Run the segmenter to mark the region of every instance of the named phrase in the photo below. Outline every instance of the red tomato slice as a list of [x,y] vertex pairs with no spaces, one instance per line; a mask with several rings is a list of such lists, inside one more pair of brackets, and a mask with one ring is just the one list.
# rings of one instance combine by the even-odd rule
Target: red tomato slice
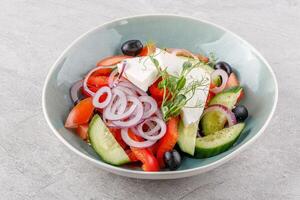
[[139,160],[138,159],[132,151],[131,149],[129,149],[125,150],[125,151],[129,158],[131,162],[138,162]]
[[173,149],[176,144],[178,137],[178,124],[179,120],[176,116],[176,118],[171,118],[167,123],[167,131],[163,138],[161,138],[158,145],[157,156],[158,161],[161,168],[165,167],[164,158],[164,156],[165,152],[170,151]]
[[117,64],[123,60],[127,58],[131,58],[131,56],[121,55],[116,55],[118,56],[113,56],[105,58],[101,60],[97,63],[97,66],[112,66]]
[[[143,163],[142,168],[145,171],[159,171],[159,166],[158,162],[156,158],[151,151],[147,148],[140,148],[130,147],[130,148],[137,159],[141,161]],[[136,135],[130,130],[129,129],[128,133],[131,138],[136,141],[143,141],[143,139]]]
[[145,48],[144,46],[140,54],[138,55],[141,56],[147,56],[148,54],[148,49],[146,45]]
[[96,71],[91,74],[94,76],[109,76],[112,71],[113,68],[101,68]]
[[76,132],[81,139],[86,140],[87,140],[88,136],[88,126],[90,125],[86,124],[82,124],[84,125],[79,125],[76,130]]
[[99,88],[104,86],[108,86],[108,77],[106,76],[90,76],[87,81],[87,84],[95,87],[99,89]]
[[[158,85],[161,80],[161,78],[160,78],[152,84],[149,88],[149,91],[151,95],[154,99],[158,101],[162,101],[163,100],[164,90],[159,88]],[[168,94],[168,89],[166,93]]]
[[157,141],[156,143],[149,147],[148,149],[155,155],[157,154],[158,146],[159,143]]
[[205,105],[205,108],[207,108],[211,100],[215,95],[214,93],[209,91]]
[[73,108],[69,114],[65,123],[65,127],[68,128],[76,128],[80,125],[82,125],[88,123],[93,114],[94,108],[91,97],[87,98],[82,100],[74,107]]
[[232,72],[228,78],[225,88],[226,89],[232,87],[238,86],[240,85],[236,75]]
[[[227,82],[225,88],[226,89],[233,87],[238,86],[240,85],[239,81],[236,75],[234,75],[236,74],[232,72],[229,77]],[[240,96],[238,98],[237,102],[239,102],[244,96],[244,92],[243,90],[240,94]]]
[[112,133],[116,140],[123,149],[126,149],[128,146],[127,145],[123,140],[121,136],[121,130],[117,128],[114,128],[110,127],[109,129],[111,133]]
[[148,43],[150,44],[146,44],[143,48],[140,54],[138,55],[141,56],[146,56],[151,54],[155,52],[156,48],[156,47],[154,43]]

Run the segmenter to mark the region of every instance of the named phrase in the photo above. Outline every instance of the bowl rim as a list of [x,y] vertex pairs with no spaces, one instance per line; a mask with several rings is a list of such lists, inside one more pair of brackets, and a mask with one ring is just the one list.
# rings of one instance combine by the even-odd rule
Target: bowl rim
[[[278,100],[278,85],[277,80],[275,74],[273,70],[265,58],[261,54],[258,50],[257,50],[247,41],[231,31],[222,26],[218,25],[207,20],[200,19],[193,17],[181,15],[171,14],[145,14],[141,15],[136,15],[119,18],[115,19],[99,25],[89,30],[78,37],[69,45],[64,50],[56,60],[54,64],[50,68],[47,74],[44,84],[42,94],[42,107],[45,119],[53,132],[59,140],[71,150],[83,158],[98,166],[102,169],[124,176],[131,177],[135,177],[146,179],[164,179],[181,178],[190,176],[208,171],[217,167],[236,156],[248,146],[254,142],[264,131],[268,125],[272,118],[276,109],[277,104]],[[93,158],[81,152],[74,147],[67,141],[63,138],[50,121],[50,120],[46,106],[46,89],[53,72],[56,68],[61,60],[70,49],[79,41],[87,37],[94,32],[103,27],[107,25],[112,24],[124,20],[129,20],[139,18],[146,18],[148,17],[171,17],[192,20],[207,24],[215,27],[231,34],[242,42],[255,53],[258,58],[262,60],[269,70],[274,81],[274,86],[275,92],[274,103],[270,112],[264,124],[251,139],[247,141],[241,146],[230,153],[219,159],[213,162],[203,166],[197,167],[191,169],[187,169],[175,171],[167,171],[149,172],[134,170],[127,169],[120,167],[111,165],[99,160]]]

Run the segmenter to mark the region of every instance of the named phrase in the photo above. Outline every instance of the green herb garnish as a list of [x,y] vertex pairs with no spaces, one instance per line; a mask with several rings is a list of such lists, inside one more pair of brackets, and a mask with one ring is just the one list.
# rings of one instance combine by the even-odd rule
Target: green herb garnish
[[[163,116],[164,120],[168,120],[170,117],[174,117],[179,115],[182,109],[186,104],[194,95],[196,90],[203,86],[209,84],[209,80],[202,77],[202,81],[193,81],[188,84],[186,79],[187,75],[191,72],[191,70],[197,67],[203,63],[199,62],[193,65],[191,62],[187,61],[183,63],[182,69],[181,73],[177,76],[172,75],[167,72],[167,68],[162,70],[157,59],[156,60],[154,55],[150,55],[149,57],[157,69],[160,76],[162,80],[159,82],[158,87],[159,89],[163,89],[164,93],[163,94],[163,99],[161,109]],[[195,107],[203,106],[203,102],[201,105],[200,102],[197,106],[196,104]]]

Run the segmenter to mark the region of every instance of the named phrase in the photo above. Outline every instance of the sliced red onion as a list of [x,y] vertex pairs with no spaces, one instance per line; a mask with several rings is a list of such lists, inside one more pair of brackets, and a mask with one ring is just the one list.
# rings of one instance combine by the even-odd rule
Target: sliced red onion
[[139,95],[144,96],[148,96],[148,94],[136,86],[129,82],[125,81],[120,81],[118,85],[127,87],[128,88],[133,90],[139,94]]
[[93,96],[96,94],[88,88],[87,83],[88,80],[91,75],[96,71],[100,69],[106,68],[110,68],[110,69],[114,67],[112,66],[99,66],[95,68],[90,71],[85,77],[83,83],[83,88],[85,91],[86,92],[90,95]]
[[126,94],[122,91],[118,89],[120,88],[113,88],[112,91],[114,95],[114,97],[112,101],[111,112],[114,113],[120,114],[125,112],[127,105],[127,99]]
[[154,141],[146,140],[141,142],[135,141],[133,139],[132,140],[128,134],[128,130],[127,128],[123,128],[122,130],[121,128],[121,136],[123,140],[128,146],[133,147],[140,148],[144,148],[152,146],[156,141]]
[[221,69],[218,69],[214,71],[211,75],[211,80],[215,80],[213,79],[217,77],[217,76],[221,76],[222,82],[223,83],[219,86],[215,87],[211,89],[210,90],[214,93],[219,93],[224,90],[225,87],[228,79],[228,75],[225,71]]
[[127,65],[127,63],[125,59],[122,63],[121,70],[118,76],[118,78],[119,80],[122,76],[124,72]]
[[140,102],[138,98],[132,96],[128,96],[128,101],[130,101],[134,104],[132,105],[136,105],[135,112],[132,116],[132,117],[125,121],[121,120],[113,121],[114,124],[120,127],[130,127],[134,126],[138,124],[142,118],[143,114],[143,106],[141,102]]
[[118,73],[118,70],[117,69],[113,70],[110,74],[110,75],[108,79],[108,84],[110,88],[112,88],[116,86],[116,80],[115,80]]
[[83,84],[83,80],[78,80],[80,81],[75,82],[71,88],[70,91],[70,95],[73,102],[74,103],[76,104],[80,99],[80,89],[82,88]]
[[[121,107],[125,105],[125,108],[123,112],[121,113],[114,113],[112,112],[113,108],[112,109],[113,100],[104,111],[103,115],[106,119],[111,120],[122,120],[127,118],[132,115],[135,110],[141,105],[138,104],[141,104],[138,100],[137,98],[129,96],[128,96],[126,101],[126,98],[124,94],[125,102],[125,103],[126,104],[122,103]],[[132,102],[132,104],[125,112],[126,106],[127,104],[127,100],[131,102]],[[122,121],[113,121],[114,124],[118,126],[126,127],[128,126],[123,126],[117,123]],[[123,97],[121,97],[119,98],[123,101]],[[115,93],[115,91],[119,91],[120,92],[119,90],[113,90]],[[115,102],[114,107],[116,104]],[[113,94],[116,95],[116,94],[117,93]],[[113,110],[116,111],[116,109]],[[123,124],[122,122],[121,124]]]
[[156,109],[158,110],[155,112],[155,115],[161,119],[163,118],[163,116],[160,109]]
[[[111,101],[112,97],[112,93],[110,88],[106,86],[102,87],[101,87],[95,94],[93,98],[93,103],[94,107],[99,108],[101,109],[106,107]],[[108,94],[107,95],[106,99],[102,102],[99,102],[99,98],[104,94]]]
[[[157,117],[151,117],[144,122],[138,125],[137,128],[139,135],[144,138],[150,140],[158,140],[164,136],[166,132],[166,126],[165,122]],[[156,122],[156,126],[154,128],[147,132],[143,131],[143,126],[148,120],[148,122],[151,121]],[[158,134],[155,134],[156,133]]]
[[125,93],[125,94],[133,96],[137,96],[137,94],[135,92],[131,90],[127,87],[118,85],[117,88]]
[[233,112],[226,107],[226,106],[219,104],[214,104],[216,105],[212,105],[205,109],[202,115],[202,117],[207,113],[216,111],[220,112],[226,116],[228,123],[228,125],[229,127],[235,125],[237,122],[236,118]]
[[[142,103],[147,104],[145,105],[144,106],[144,113],[142,118],[144,119],[148,118],[154,114],[157,110],[158,108],[157,103],[152,97],[148,96],[140,96],[139,99]],[[147,107],[149,107],[148,105],[150,105],[150,108]]]

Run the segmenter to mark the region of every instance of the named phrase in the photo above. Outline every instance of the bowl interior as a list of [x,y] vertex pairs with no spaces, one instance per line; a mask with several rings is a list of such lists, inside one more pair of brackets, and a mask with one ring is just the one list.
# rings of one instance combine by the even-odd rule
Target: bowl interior
[[[94,67],[96,62],[102,58],[116,54],[120,54],[120,45],[125,41],[131,39],[138,39],[144,42],[149,41],[154,41],[158,47],[165,48],[163,47],[185,48],[193,52],[198,52],[206,54],[213,51],[219,59],[230,63],[237,73],[240,79],[242,85],[245,89],[246,98],[241,102],[247,106],[251,117],[246,121],[247,125],[241,136],[233,147],[229,150],[212,158],[202,159],[185,158],[183,163],[179,170],[186,170],[205,166],[214,162],[235,151],[256,135],[266,122],[276,103],[277,93],[276,81],[270,69],[262,58],[250,45],[233,34],[211,24],[188,18],[171,16],[143,16],[118,20],[97,28],[86,34],[75,42],[66,50],[53,67],[48,76],[44,90],[44,110],[50,124],[67,143],[90,158],[98,162],[102,162],[90,146],[85,143],[69,130],[64,128],[64,122],[69,111],[72,105],[69,95],[69,90],[72,84],[83,77],[88,71]],[[133,172],[139,168],[130,168],[123,166]]]

